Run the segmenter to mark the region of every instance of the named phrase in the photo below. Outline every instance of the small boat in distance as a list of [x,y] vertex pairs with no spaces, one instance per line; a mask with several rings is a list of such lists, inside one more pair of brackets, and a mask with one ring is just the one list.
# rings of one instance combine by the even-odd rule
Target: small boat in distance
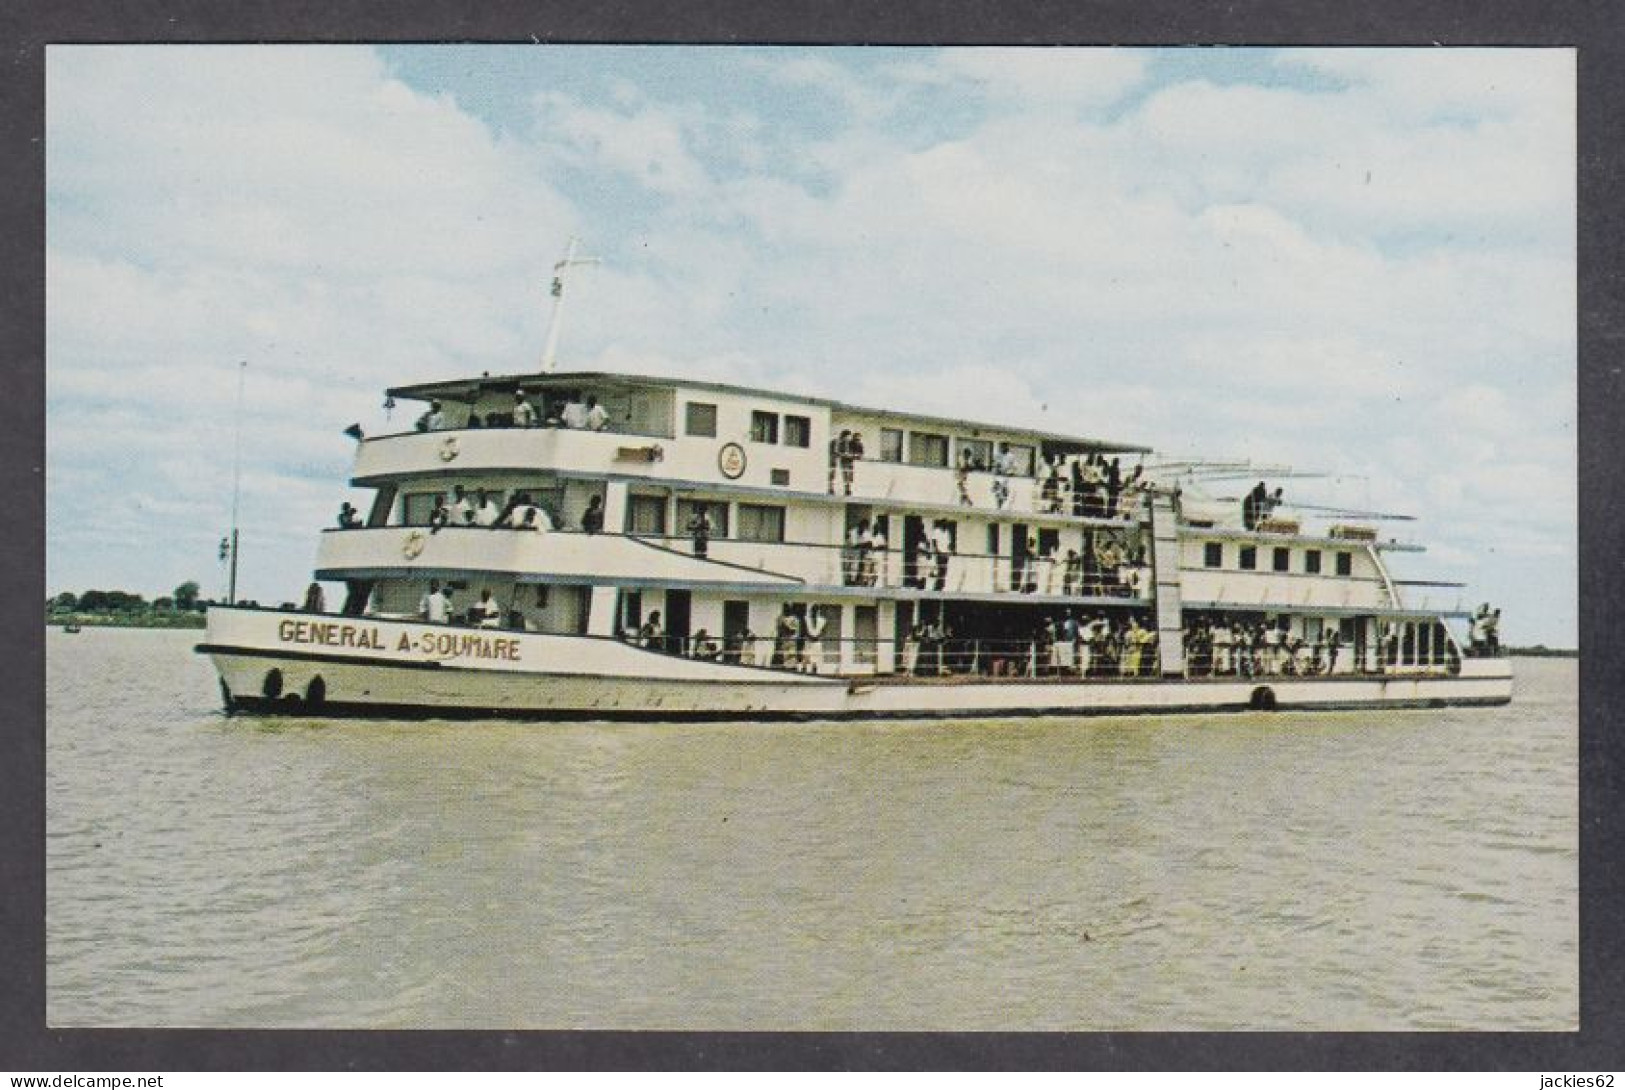
[[372,496],[320,537],[315,579],[344,588],[336,613],[314,587],[303,610],[210,606],[203,652],[216,664],[227,712],[383,717],[573,719],[838,719],[1032,716],[1507,704],[1512,671],[1459,601],[1437,601],[1428,591],[1460,587],[1395,579],[1389,555],[1417,550],[1339,512],[1294,507],[1261,483],[1241,501],[1201,499],[1188,466],[1149,461],[1150,448],[1126,442],[940,417],[740,386],[619,372],[550,372],[459,378],[390,389],[388,397],[424,407],[413,429],[359,439],[350,484]]

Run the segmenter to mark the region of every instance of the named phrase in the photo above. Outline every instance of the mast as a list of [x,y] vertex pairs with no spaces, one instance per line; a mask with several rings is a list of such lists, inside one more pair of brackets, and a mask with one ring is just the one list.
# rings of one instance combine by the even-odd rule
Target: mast
[[550,287],[553,303],[548,336],[543,354],[542,369],[550,373],[556,370],[556,353],[560,332],[564,298],[564,279],[566,271],[572,267],[601,264],[600,258],[576,258],[579,239],[573,234],[569,239],[565,257],[554,265],[554,274]]
[[247,361],[242,359],[239,363],[239,377],[236,408],[233,471],[233,485],[229,566],[228,604],[235,605],[238,569],[239,531],[240,468],[243,395]]

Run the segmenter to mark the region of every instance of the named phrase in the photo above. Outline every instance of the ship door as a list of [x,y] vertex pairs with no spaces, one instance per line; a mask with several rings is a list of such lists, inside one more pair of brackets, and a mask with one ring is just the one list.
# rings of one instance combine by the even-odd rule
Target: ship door
[[920,516],[906,515],[904,518],[902,539],[904,582],[906,586],[922,589],[926,586],[926,580],[929,573],[920,570],[916,562],[918,549],[925,536],[924,522]]
[[671,589],[666,592],[666,608],[665,627],[667,634],[669,649],[673,654],[686,654],[691,622],[692,592],[687,590]]

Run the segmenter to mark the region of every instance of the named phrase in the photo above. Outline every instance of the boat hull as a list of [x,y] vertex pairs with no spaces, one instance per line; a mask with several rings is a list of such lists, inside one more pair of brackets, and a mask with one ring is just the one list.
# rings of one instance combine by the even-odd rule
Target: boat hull
[[822,677],[756,667],[698,661],[646,651],[611,639],[459,629],[383,619],[318,617],[278,611],[211,609],[207,641],[197,649],[211,657],[220,676],[226,710],[231,713],[415,719],[638,720],[777,720],[973,718],[1206,713],[1253,710],[1404,708],[1506,704],[1511,699],[1511,671],[1505,660],[1467,660],[1459,675],[1436,675],[1165,679],[909,679]]

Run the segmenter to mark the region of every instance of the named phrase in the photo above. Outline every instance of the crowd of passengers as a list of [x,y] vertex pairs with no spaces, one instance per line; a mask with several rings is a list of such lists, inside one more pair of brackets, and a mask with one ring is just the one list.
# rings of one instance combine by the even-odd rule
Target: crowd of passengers
[[[481,428],[546,427],[598,431],[608,430],[610,415],[592,394],[582,400],[574,397],[549,399],[540,410],[524,390],[515,391],[512,409],[506,412],[490,412],[483,415],[471,410],[462,428]],[[416,430],[422,432],[444,430],[455,427],[439,400],[431,400],[428,409],[415,421]]]
[[[1022,552],[1010,558],[1010,580],[994,579],[995,589],[1009,588],[1012,592],[1077,597],[1136,597],[1148,591],[1149,570],[1144,547],[1130,545],[1113,534],[1086,535],[1084,550],[1069,547],[1062,552],[1057,542],[1043,546],[1037,533],[1028,534]],[[901,585],[919,590],[946,591],[957,552],[949,519],[934,519],[915,544],[912,557],[905,557]],[[848,586],[880,586],[887,550],[887,540],[883,522],[860,519],[848,530],[841,554],[842,582]],[[961,564],[974,558],[962,557]]]
[[[558,519],[526,491],[518,490],[503,504],[498,504],[493,496],[484,489],[476,489],[472,495],[461,485],[455,485],[450,496],[442,499],[431,513],[428,524],[431,535],[447,527],[520,530],[538,532],[550,532],[558,529]],[[604,521],[602,496],[593,495],[579,522],[581,531],[591,534],[602,532]],[[339,529],[346,530],[363,528],[362,520],[352,504],[344,502],[337,519]]]
[[[1150,487],[1140,464],[1125,473],[1120,459],[1093,452],[1086,455],[1049,455],[1034,475],[1039,483],[1033,510],[1044,513],[1108,519],[1137,517],[1144,492]],[[1029,475],[1022,460],[1007,442],[999,442],[988,459],[971,447],[961,447],[954,467],[958,503],[962,506],[977,506],[971,490],[971,473],[992,473],[991,500],[996,511],[1009,508],[1012,496],[1011,479]],[[858,462],[865,460],[862,432],[846,428],[829,441],[828,494],[851,496]]]
[[800,672],[815,672],[823,656],[822,647],[828,619],[817,604],[799,611],[787,602],[774,622],[774,631],[768,636],[759,636],[747,628],[719,639],[702,627],[687,637],[671,634],[663,628],[660,610],[651,611],[641,625],[635,628],[623,626],[617,634],[619,639],[653,651],[701,660],[751,666],[757,665]]

